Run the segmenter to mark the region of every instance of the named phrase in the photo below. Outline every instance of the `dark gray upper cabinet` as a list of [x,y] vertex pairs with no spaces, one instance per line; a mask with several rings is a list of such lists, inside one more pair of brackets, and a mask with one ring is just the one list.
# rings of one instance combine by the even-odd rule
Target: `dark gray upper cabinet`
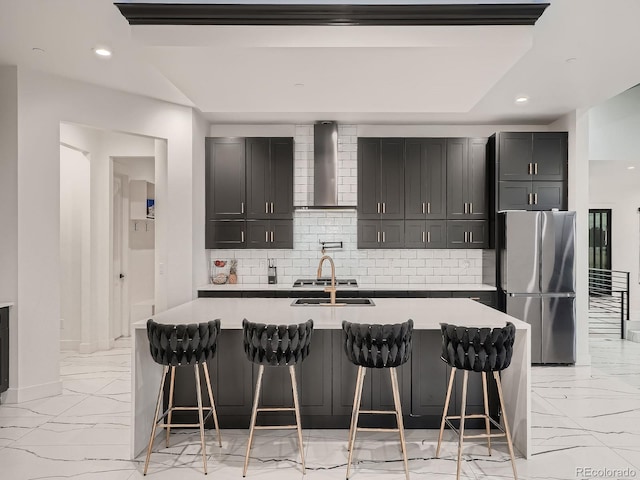
[[404,139],[398,138],[358,138],[358,219],[404,219]]
[[293,249],[293,220],[282,220],[274,219],[272,220],[246,220],[246,244],[247,248],[265,249],[284,248]]
[[434,138],[414,138],[405,140],[405,180],[404,184],[405,202],[405,219],[446,219],[446,140]]
[[358,220],[358,249],[374,248],[379,249],[383,248],[388,249],[393,249],[404,248],[404,228],[404,220]]
[[245,248],[246,244],[246,222],[243,220],[207,220],[205,228],[205,249],[228,248]]
[[447,244],[448,248],[487,248],[489,245],[489,221],[473,221],[464,220],[460,221],[447,221]]
[[502,132],[498,134],[499,138],[498,162],[499,168],[499,181],[565,181],[567,174],[568,150],[568,132]]
[[247,218],[258,219],[280,218],[285,219],[292,218],[293,206],[293,138],[246,138],[246,176],[247,198]]
[[488,199],[486,149],[487,139],[481,138],[449,138],[447,142],[447,219],[488,219]]
[[553,181],[545,182],[539,182],[537,181],[532,183],[532,195],[533,199],[532,210],[541,210],[539,211],[550,210],[556,208],[560,210],[567,210],[567,186],[566,182],[557,182]]
[[245,138],[207,138],[205,147],[206,203],[206,209],[207,219],[243,218],[245,206]]
[[405,227],[404,244],[405,248],[427,248],[438,249],[447,248],[446,235],[446,220],[405,220]]

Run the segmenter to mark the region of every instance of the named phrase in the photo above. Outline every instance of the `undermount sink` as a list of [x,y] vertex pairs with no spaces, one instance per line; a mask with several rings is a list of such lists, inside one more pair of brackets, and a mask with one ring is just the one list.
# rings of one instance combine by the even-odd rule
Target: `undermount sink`
[[[331,278],[324,278],[308,279],[298,279],[294,282],[293,287],[302,287],[313,286],[326,287],[331,285]],[[357,287],[357,283],[356,279],[335,279],[335,286],[342,286]]]
[[295,306],[376,306],[372,299],[368,298],[337,298],[336,303],[332,305],[329,298],[298,298],[290,305]]

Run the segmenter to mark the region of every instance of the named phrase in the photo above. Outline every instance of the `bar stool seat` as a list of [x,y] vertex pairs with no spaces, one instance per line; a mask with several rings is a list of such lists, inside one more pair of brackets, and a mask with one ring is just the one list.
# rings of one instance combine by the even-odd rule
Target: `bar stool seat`
[[[243,337],[244,349],[248,360],[259,366],[247,447],[243,472],[245,478],[248,469],[249,457],[255,430],[266,429],[297,429],[298,438],[303,474],[306,472],[305,466],[301,425],[298,392],[295,370],[295,365],[302,362],[308,355],[313,329],[313,319],[301,324],[282,325],[258,323],[253,323],[244,318],[243,323]],[[294,407],[258,408],[265,366],[274,367],[288,367],[291,379]],[[258,412],[274,412],[293,411],[296,419],[296,425],[271,426],[256,426]]]
[[[150,352],[154,361],[164,367],[157,400],[153,426],[149,442],[144,470],[146,476],[157,427],[166,428],[166,446],[169,447],[169,437],[171,427],[200,427],[200,432],[204,473],[207,474],[206,446],[204,432],[204,423],[212,415],[217,434],[219,446],[222,446],[218,421],[207,363],[215,354],[220,327],[220,319],[198,324],[159,324],[150,319],[147,323],[147,333],[150,345]],[[193,365],[195,374],[197,401],[197,407],[185,406],[177,407],[173,405],[175,375],[176,367]],[[171,424],[172,413],[177,410],[181,411],[190,410],[198,410],[199,424]],[[203,367],[210,403],[210,407],[203,407],[200,379],[199,364]],[[160,416],[165,381],[169,370],[171,371],[169,400],[168,409]],[[202,414],[204,410],[208,411],[206,417]],[[168,422],[161,423],[166,417]]]
[[[399,433],[401,448],[407,480],[409,480],[409,473],[401,405],[396,368],[407,362],[410,357],[412,344],[413,320],[409,319],[407,322],[396,324],[360,324],[343,321],[342,325],[344,350],[347,357],[354,365],[358,366],[358,370],[349,435],[348,448],[349,453],[348,460],[346,478],[349,479],[356,436],[358,431],[382,431]],[[395,409],[390,411],[382,410],[361,410],[360,406],[366,372],[367,368],[384,368],[389,370]],[[358,427],[359,414],[391,414],[396,416],[397,428],[370,428]]]
[[[503,394],[499,373],[510,365],[515,337],[515,327],[511,322],[507,322],[506,326],[501,328],[475,328],[441,323],[442,341],[442,352],[441,359],[450,366],[451,370],[439,435],[436,456],[439,457],[445,423],[458,435],[458,451],[456,480],[460,479],[462,452],[465,439],[487,439],[489,455],[491,455],[491,438],[506,437],[509,452],[511,460],[514,477],[517,480],[517,474],[511,436],[505,411]],[[478,372],[482,374],[484,414],[466,415],[466,402],[468,378],[469,372]],[[503,428],[489,416],[487,385],[487,373],[492,373],[496,382],[504,426]],[[464,370],[462,393],[460,416],[449,416],[448,411],[455,375],[458,369]],[[480,418],[485,420],[485,434],[465,435],[465,419]],[[491,433],[491,425],[497,428],[502,433]],[[454,426],[451,420],[460,420],[459,429]]]

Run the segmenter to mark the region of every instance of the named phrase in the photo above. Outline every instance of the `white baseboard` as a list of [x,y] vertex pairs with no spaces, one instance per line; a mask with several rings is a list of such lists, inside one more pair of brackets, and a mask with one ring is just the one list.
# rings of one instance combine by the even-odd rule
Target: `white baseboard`
[[60,350],[63,351],[77,351],[79,350],[80,342],[79,340],[60,340]]
[[42,384],[19,388],[10,388],[2,394],[1,401],[4,404],[12,404],[21,403],[42,398],[50,397],[60,395],[62,392],[62,381],[56,381],[50,383]]

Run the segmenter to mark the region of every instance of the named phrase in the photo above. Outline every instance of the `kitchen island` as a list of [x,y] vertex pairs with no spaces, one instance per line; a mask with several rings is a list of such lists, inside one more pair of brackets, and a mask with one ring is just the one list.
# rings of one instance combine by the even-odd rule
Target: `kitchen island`
[[[517,326],[512,365],[502,373],[506,408],[515,446],[526,459],[530,453],[530,325],[470,299],[438,298],[375,298],[375,306],[292,306],[292,298],[200,298],[160,313],[152,318],[159,323],[198,323],[220,318],[222,331],[218,343],[218,351],[210,366],[213,374],[214,394],[222,427],[248,424],[255,375],[252,365],[244,356],[241,332],[244,317],[255,322],[287,324],[314,319],[314,333],[308,358],[301,365],[300,385],[304,428],[348,428],[357,368],[347,361],[341,349],[341,324],[343,320],[361,323],[397,323],[412,318],[414,323],[412,360],[398,369],[403,409],[407,428],[433,428],[438,426],[446,391],[447,367],[440,359],[440,322],[475,327],[502,327],[509,320]],[[132,430],[131,453],[134,458],[146,447],[151,428],[162,368],[151,359],[146,332],[146,320],[133,324],[134,338],[132,380]],[[375,371],[368,378],[363,402],[378,408],[389,408],[391,394],[387,376]],[[266,404],[284,404],[290,399],[290,386],[277,376],[282,369],[276,369],[270,381],[266,377],[263,399]],[[193,380],[184,374],[184,383],[176,383],[176,402],[194,395]],[[479,402],[470,397],[470,405],[481,406],[481,393],[477,395],[481,375],[470,375],[470,396],[475,391]],[[478,381],[474,390],[471,379]]]

